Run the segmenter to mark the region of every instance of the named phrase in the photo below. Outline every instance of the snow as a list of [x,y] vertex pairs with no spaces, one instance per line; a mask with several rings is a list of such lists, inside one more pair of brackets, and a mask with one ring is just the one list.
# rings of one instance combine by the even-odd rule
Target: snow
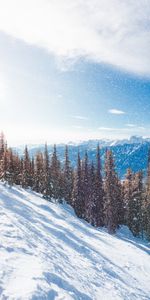
[[149,243],[133,237],[130,231],[125,226],[114,236],[109,235],[105,230],[96,229],[76,217],[73,211],[68,205],[60,204],[50,203],[43,199],[38,194],[15,187],[11,188],[7,187],[0,183],[0,299],[23,300],[27,299],[40,300],[44,299],[69,300],[73,299],[80,300],[117,300],[121,299],[130,300],[145,300],[150,299],[150,274]]

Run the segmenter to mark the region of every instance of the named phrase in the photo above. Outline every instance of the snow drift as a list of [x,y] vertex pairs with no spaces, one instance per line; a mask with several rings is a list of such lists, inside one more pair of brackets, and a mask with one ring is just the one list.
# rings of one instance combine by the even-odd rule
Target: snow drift
[[150,263],[148,243],[132,237],[131,233],[125,228],[119,231],[116,236],[112,236],[106,233],[105,230],[98,230],[76,217],[73,211],[69,206],[60,204],[49,203],[36,194],[16,187],[11,188],[6,187],[0,182],[0,299],[23,300],[28,299],[46,299],[69,300],[73,299],[80,300],[107,300],[132,299],[146,300],[150,299]]

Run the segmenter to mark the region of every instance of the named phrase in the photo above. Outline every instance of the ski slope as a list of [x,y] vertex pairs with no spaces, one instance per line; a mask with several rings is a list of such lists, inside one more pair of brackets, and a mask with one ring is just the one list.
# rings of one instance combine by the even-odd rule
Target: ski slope
[[0,299],[23,300],[27,299],[40,300],[52,299],[63,300],[69,300],[73,299],[80,300],[113,300],[128,299],[133,300],[137,299],[142,300],[146,300],[150,299],[150,266],[149,247],[147,243],[132,237],[131,233],[125,228],[119,231],[115,237],[108,234],[103,230],[95,229],[85,222],[79,219],[75,216],[73,211],[69,206],[60,204],[49,203],[36,194],[16,187],[11,188],[6,187],[0,182]]

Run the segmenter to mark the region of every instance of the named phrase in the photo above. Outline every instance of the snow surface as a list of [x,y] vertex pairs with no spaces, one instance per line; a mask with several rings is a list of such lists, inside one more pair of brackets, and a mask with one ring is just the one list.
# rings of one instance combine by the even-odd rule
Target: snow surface
[[38,195],[32,192],[14,187],[12,188],[6,187],[0,182],[0,299],[19,299],[23,300],[25,299],[42,300],[46,299],[69,300],[73,299],[80,300],[105,300],[134,299],[145,300],[150,299],[150,269],[149,244],[138,239],[133,238],[132,234],[125,227],[120,230],[116,236],[111,236],[104,230],[98,230],[76,217],[73,211],[68,205],[49,203]]

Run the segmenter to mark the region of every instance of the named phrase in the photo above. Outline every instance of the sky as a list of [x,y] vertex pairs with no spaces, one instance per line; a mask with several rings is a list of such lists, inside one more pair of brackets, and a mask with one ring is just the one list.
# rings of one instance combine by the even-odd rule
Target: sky
[[121,139],[136,135],[150,137],[150,0],[128,0],[124,1],[118,0],[15,0],[0,0],[0,130],[3,130],[8,140],[9,144],[14,145],[25,143],[51,143],[105,138],[114,139]]

